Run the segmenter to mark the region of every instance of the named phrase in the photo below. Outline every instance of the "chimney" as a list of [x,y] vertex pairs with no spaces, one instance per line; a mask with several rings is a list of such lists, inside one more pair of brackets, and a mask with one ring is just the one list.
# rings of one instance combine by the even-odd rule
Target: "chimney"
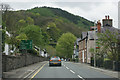
[[109,20],[109,16],[108,14],[108,18]]
[[105,16],[105,19],[107,19],[107,16]]
[[101,31],[101,23],[99,19],[97,22],[97,27],[99,34]]
[[104,19],[102,19],[103,28],[104,27],[112,27],[112,19],[110,19],[109,15],[104,17],[106,18]]

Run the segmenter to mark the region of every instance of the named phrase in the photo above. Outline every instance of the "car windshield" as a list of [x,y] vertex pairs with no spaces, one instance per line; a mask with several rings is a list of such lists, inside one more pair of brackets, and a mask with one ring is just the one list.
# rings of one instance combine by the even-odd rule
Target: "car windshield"
[[51,60],[60,60],[60,58],[58,57],[52,57]]

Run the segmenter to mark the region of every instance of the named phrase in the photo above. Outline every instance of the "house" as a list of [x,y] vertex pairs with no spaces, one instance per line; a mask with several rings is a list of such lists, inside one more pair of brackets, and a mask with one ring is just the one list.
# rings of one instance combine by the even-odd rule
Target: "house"
[[[79,42],[79,62],[86,63],[91,63],[91,57],[93,57],[94,56],[90,50],[90,49],[94,48],[92,49],[99,49],[99,46],[97,46],[96,42],[99,38],[98,39],[97,33],[103,33],[107,30],[111,31],[112,32],[118,32],[120,34],[120,30],[120,29],[114,28],[113,25],[112,21],[114,21],[108,17],[110,16],[105,16],[105,19],[102,20],[102,26],[100,21],[97,21],[96,27],[91,27],[90,30],[91,31],[83,32],[82,31],[81,38],[78,42]],[[119,35],[118,34],[117,38],[120,39],[120,35]],[[120,42],[116,45],[119,45],[120,47]]]
[[[98,37],[95,35],[95,31],[96,31],[96,33],[101,31],[101,24],[100,21],[97,22],[97,27],[92,27],[90,28],[90,31],[87,32],[82,32],[82,35],[81,35],[81,40],[79,40],[79,62],[82,62],[82,63],[90,63],[91,62],[91,58],[93,56],[92,53],[90,51],[91,48],[95,48],[96,47],[97,48],[97,46],[94,46],[95,45],[95,41],[94,41],[96,39],[97,41]],[[94,30],[96,30],[94,31]],[[96,37],[95,37],[96,36]]]
[[105,19],[102,20],[103,26],[101,28],[101,33],[105,33],[106,31],[107,30],[108,30],[113,34],[117,32],[119,34],[116,36],[116,40],[117,38],[119,40],[118,43],[114,43],[113,41],[112,46],[114,47],[118,47],[116,46],[120,47],[120,33],[120,29],[113,27],[113,24],[112,19],[109,18],[109,16],[105,16]]
[[[14,52],[14,50],[10,50],[11,45],[6,43],[5,44],[5,48],[3,52],[4,53],[6,54],[4,55],[10,55],[11,52]],[[10,38],[11,36],[11,34],[7,31],[6,32],[6,36],[7,34]],[[6,30],[6,27],[5,28]]]
[[79,45],[78,41],[82,39],[81,38],[77,38],[77,39],[74,44],[74,53],[72,57],[73,58],[74,58],[78,57],[79,49]]
[[87,62],[87,32],[82,32],[81,37],[81,39],[79,41],[79,62],[83,62],[81,63]]
[[88,36],[87,39],[87,63],[90,63],[91,61],[91,57],[93,57],[92,51],[91,53],[90,50],[91,49],[93,48],[93,49],[97,47],[96,45],[95,47],[96,43],[95,45],[97,38],[98,40],[98,38],[95,33],[95,31],[88,31],[87,36]]

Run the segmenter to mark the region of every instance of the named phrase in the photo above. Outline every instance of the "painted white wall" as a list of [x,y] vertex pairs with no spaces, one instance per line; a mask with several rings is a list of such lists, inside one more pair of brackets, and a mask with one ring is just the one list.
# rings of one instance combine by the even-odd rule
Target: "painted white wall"
[[82,59],[84,63],[84,49],[82,52]]
[[46,57],[49,55],[46,53],[45,56]]
[[7,55],[9,55],[9,46],[6,42],[5,44],[5,48],[4,53]]
[[41,56],[45,57],[44,56],[44,51],[41,51]]

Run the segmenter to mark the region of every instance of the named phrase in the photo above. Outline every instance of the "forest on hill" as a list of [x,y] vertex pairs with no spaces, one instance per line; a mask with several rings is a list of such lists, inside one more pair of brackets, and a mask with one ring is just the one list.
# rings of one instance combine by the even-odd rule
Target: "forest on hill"
[[[12,44],[14,48],[15,45],[18,49],[19,48],[20,40],[26,40],[28,39],[33,40],[33,44],[36,46],[43,48],[46,48],[49,53],[51,54],[56,53],[56,46],[58,39],[63,35],[61,34],[68,33],[72,33],[76,37],[80,37],[81,33],[81,32],[89,30],[90,26],[93,26],[94,23],[82,17],[78,16],[77,16],[59,8],[45,7],[37,7],[30,9],[26,10],[10,11],[5,11],[3,14],[3,23],[2,21],[3,29],[4,29],[9,32],[12,36],[5,35],[5,37],[3,37],[3,41],[9,44]],[[52,48],[52,52],[51,50]],[[16,51],[18,51],[17,49]],[[4,31],[3,32],[4,34]]]

